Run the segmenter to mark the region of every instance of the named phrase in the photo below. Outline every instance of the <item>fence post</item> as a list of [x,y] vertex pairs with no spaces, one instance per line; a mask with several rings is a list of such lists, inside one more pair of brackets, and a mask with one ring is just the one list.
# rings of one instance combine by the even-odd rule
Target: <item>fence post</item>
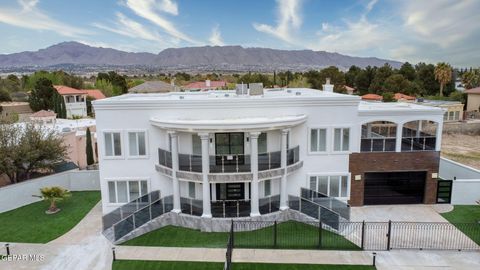
[[6,255],[9,256],[10,256],[10,250],[9,243],[6,243],[5,245],[6,251]]
[[112,247],[112,255],[113,261],[116,261],[116,256],[115,247]]
[[362,229],[361,236],[361,249],[364,250],[364,246],[365,230],[365,220],[364,222],[363,220],[362,225],[361,231]]
[[392,223],[391,220],[389,220],[388,225],[387,241],[387,251],[390,251],[391,239],[391,227]]
[[277,222],[275,219],[274,224],[274,248],[278,247],[277,246]]
[[234,246],[234,222],[232,218],[231,223],[231,239],[232,249]]
[[322,227],[323,229],[322,223],[323,222],[319,221],[318,237],[318,249],[321,249],[322,247]]

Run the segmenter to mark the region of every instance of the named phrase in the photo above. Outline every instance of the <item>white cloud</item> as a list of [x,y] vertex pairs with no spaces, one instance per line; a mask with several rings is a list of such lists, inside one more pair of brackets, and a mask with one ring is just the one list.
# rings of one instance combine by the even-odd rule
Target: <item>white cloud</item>
[[127,0],[125,5],[129,8],[139,16],[153,23],[158,26],[174,38],[194,44],[198,44],[198,42],[182,32],[178,30],[174,24],[163,16],[160,15],[159,12],[163,12],[168,13],[174,15],[178,15],[178,9],[176,3],[172,0]]
[[116,15],[117,20],[114,27],[109,26],[99,23],[93,23],[92,25],[98,28],[109,31],[114,33],[133,38],[139,38],[152,41],[162,41],[161,37],[157,32],[151,31],[141,24],[135,21],[130,19],[123,14],[119,12]]
[[19,8],[4,8],[0,9],[0,22],[18,27],[36,30],[44,30],[53,31],[61,35],[69,37],[76,37],[91,34],[89,31],[76,27],[67,24],[56,20],[52,18],[38,7],[39,0],[18,0]]
[[445,0],[425,1],[407,0],[402,2],[401,9],[401,15],[405,22],[405,27],[410,31],[425,41],[434,43],[444,48],[448,47],[469,37],[473,34],[478,34],[480,30],[480,1],[470,0]]
[[216,25],[212,30],[211,37],[210,35],[209,41],[211,45],[218,46],[224,46],[225,44],[221,36],[221,33],[219,29],[219,25]]
[[301,0],[277,0],[277,24],[278,25],[274,26],[263,24],[254,23],[253,25],[256,30],[273,36],[289,43],[293,44],[297,43],[294,37],[294,32],[299,29],[302,24],[301,6],[302,2]]

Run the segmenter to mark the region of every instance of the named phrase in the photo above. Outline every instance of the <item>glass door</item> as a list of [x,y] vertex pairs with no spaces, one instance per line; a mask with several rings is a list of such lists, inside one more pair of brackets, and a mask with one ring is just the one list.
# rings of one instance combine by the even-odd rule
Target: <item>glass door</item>
[[216,165],[235,165],[244,163],[244,133],[215,133],[215,141]]

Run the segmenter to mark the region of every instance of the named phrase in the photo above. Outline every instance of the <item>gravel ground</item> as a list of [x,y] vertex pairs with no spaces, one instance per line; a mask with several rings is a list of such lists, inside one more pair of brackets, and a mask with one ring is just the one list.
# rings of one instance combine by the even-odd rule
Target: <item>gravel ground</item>
[[442,139],[442,144],[441,155],[447,158],[461,163],[475,168],[480,169],[480,135],[450,134],[444,133]]

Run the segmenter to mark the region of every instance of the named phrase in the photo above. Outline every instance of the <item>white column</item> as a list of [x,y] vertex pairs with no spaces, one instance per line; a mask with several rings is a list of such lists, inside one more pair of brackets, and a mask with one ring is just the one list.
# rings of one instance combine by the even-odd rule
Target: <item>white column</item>
[[436,145],[435,150],[437,151],[441,151],[442,138],[443,130],[443,122],[442,120],[436,123],[437,127],[436,132]]
[[287,204],[287,172],[287,137],[289,130],[285,129],[281,131],[281,168],[285,171],[282,175],[280,186],[280,210],[285,210],[289,208]]
[[403,123],[397,123],[396,138],[396,152],[401,152],[402,136]]
[[250,216],[260,216],[259,207],[259,199],[258,166],[258,138],[261,132],[250,132],[249,136],[250,140],[251,170],[253,176],[251,184],[251,211]]
[[178,134],[174,131],[168,131],[169,136],[171,137],[172,149],[172,174],[173,196],[173,207],[172,212],[179,213],[181,212],[180,196],[180,192],[179,181],[176,174],[179,169],[178,152]]
[[423,130],[422,124],[422,120],[418,120],[417,123],[416,137],[419,138],[421,134],[422,128]]
[[208,178],[209,170],[209,133],[198,133],[201,140],[202,158],[202,180],[203,202],[203,210],[202,217],[207,218],[212,218],[211,211],[210,190],[210,186]]

